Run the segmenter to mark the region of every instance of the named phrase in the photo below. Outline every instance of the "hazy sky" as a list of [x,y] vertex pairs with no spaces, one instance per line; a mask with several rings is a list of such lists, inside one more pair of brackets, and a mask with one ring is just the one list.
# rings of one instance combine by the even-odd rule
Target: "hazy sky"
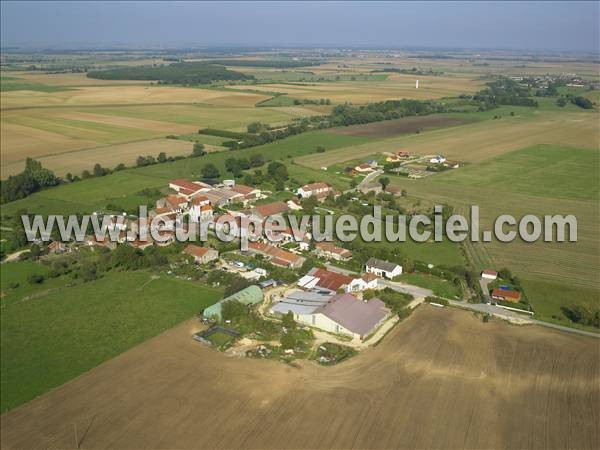
[[169,46],[180,45],[311,45],[408,47],[413,46],[434,47],[545,49],[599,51],[599,2],[593,2],[422,2],[395,3],[391,2],[203,2],[15,2],[2,0],[1,5],[1,37],[3,47],[27,42],[43,46],[80,44]]

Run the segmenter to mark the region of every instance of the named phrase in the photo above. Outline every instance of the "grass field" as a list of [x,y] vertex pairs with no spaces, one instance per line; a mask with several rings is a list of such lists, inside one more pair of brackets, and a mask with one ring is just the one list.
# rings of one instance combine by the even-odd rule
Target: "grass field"
[[187,322],[131,350],[38,399],[3,416],[1,427],[3,448],[73,447],[73,422],[80,432],[82,448],[451,448],[565,448],[594,449],[600,447],[598,417],[600,410],[598,341],[535,327],[515,327],[496,320],[487,323],[467,312],[424,305],[390,332],[381,344],[333,367],[323,367],[308,361],[291,366],[274,361],[229,358],[191,339],[199,329],[196,321]]
[[111,273],[96,281],[73,287],[56,287],[50,290],[44,283],[37,288],[38,295],[33,299],[25,286],[24,274],[40,270],[29,263],[11,263],[2,266],[3,290],[12,290],[5,284],[10,280],[18,280],[22,286],[9,295],[19,298],[5,304],[1,311],[2,391],[1,411],[4,412],[30,400],[64,383],[109,359],[188,318],[216,301],[221,296],[220,292],[207,287],[174,279],[161,278],[153,279],[150,274],[143,272]]

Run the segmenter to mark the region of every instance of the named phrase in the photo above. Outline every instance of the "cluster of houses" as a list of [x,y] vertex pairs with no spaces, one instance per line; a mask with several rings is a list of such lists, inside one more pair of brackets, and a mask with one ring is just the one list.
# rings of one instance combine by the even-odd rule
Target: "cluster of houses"
[[345,335],[357,340],[362,340],[374,333],[381,324],[391,316],[391,311],[382,300],[375,298],[364,300],[359,298],[362,292],[366,290],[375,290],[379,288],[378,277],[385,277],[392,278],[402,273],[402,267],[396,264],[372,258],[367,261],[363,275],[354,276],[332,271],[322,268],[314,268],[296,282],[298,289],[289,292],[270,308],[270,313],[276,316],[282,316],[291,312],[295,320],[306,325],[312,326],[328,332]]

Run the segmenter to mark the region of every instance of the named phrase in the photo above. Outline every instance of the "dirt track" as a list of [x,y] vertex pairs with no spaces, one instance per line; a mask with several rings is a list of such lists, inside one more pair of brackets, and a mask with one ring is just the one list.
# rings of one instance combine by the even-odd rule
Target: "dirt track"
[[190,336],[197,324],[192,320],[135,348],[42,397],[1,417],[2,448],[74,447],[73,422],[77,423],[82,448],[403,448],[600,448],[600,349],[598,340],[572,336],[535,327],[521,328],[497,322],[485,324],[469,313],[424,305],[386,337],[382,344],[337,367],[323,368],[305,363],[296,368],[273,362],[228,358],[193,341]]

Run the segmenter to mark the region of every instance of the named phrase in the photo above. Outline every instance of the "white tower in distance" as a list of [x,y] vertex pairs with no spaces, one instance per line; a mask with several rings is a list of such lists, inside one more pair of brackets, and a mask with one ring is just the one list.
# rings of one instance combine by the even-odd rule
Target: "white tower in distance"
[[420,88],[419,87],[419,80],[416,80],[415,90],[416,89]]

